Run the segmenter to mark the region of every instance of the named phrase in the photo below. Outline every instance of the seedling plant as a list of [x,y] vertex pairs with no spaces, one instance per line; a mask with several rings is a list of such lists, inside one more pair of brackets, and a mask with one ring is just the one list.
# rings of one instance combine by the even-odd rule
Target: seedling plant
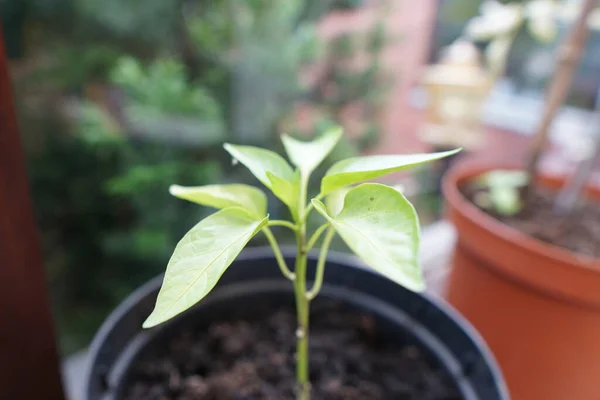
[[[287,135],[282,136],[283,145],[293,167],[281,156],[269,150],[255,147],[225,144],[224,148],[237,161],[247,167],[257,179],[288,207],[292,220],[270,220],[267,211],[267,197],[263,191],[253,186],[238,184],[213,185],[196,187],[171,186],[170,191],[176,197],[219,210],[194,226],[178,243],[169,262],[154,310],[144,323],[144,328],[153,327],[187,310],[207,295],[252,237],[262,232],[269,241],[282,274],[293,283],[297,316],[296,359],[297,400],[310,400],[309,361],[309,305],[321,291],[328,250],[335,234],[339,235],[352,251],[371,267],[391,280],[411,290],[422,291],[424,287],[419,260],[419,222],[414,207],[398,190],[382,184],[365,182],[393,172],[452,155],[455,151],[427,154],[397,155],[380,155],[351,158],[335,163],[321,179],[320,192],[307,202],[307,188],[312,173],[333,149],[342,136],[342,130],[335,127],[311,142],[299,141]],[[293,269],[287,266],[271,227],[284,227],[293,231],[296,239],[297,252]],[[309,289],[307,283],[307,254],[317,243],[323,236],[314,279]],[[312,211],[323,216],[323,224],[309,235],[307,231],[307,219]]]

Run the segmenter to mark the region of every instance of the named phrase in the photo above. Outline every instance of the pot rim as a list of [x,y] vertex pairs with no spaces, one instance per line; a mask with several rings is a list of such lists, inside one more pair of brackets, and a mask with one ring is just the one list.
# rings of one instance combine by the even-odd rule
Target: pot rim
[[[88,358],[84,376],[85,399],[88,395],[87,391],[96,368],[94,364],[102,353],[105,343],[120,321],[126,317],[141,298],[156,290],[156,286],[162,282],[163,274],[153,278],[130,293],[109,315],[103,323],[90,344]],[[485,361],[494,380],[494,385],[501,399],[509,400],[510,397],[507,386],[500,368],[493,354],[484,339],[468,320],[451,305],[442,299],[425,292],[414,293],[424,298],[424,300],[440,310],[459,327],[470,339]],[[366,271],[378,276],[385,277],[361,263],[355,256],[330,250],[328,257],[333,263],[342,264],[346,267]],[[272,257],[272,249],[267,246],[245,248],[236,260],[251,261],[263,259],[267,253]],[[296,251],[295,247],[281,246],[282,254],[286,259],[295,257]],[[316,260],[318,254],[316,250],[312,250],[309,254],[309,259]]]
[[[460,192],[459,185],[484,173],[495,170],[519,170],[523,167],[514,164],[498,163],[465,162],[457,165],[449,171],[443,182],[443,192],[447,202],[451,204],[455,209],[459,210],[463,217],[473,224],[481,227],[497,237],[521,249],[534,254],[543,259],[551,259],[559,261],[562,267],[569,268],[576,267],[583,271],[588,271],[600,277],[600,258],[595,258],[585,255],[581,255],[566,249],[542,241],[524,233],[498,220],[481,210]],[[558,181],[564,178],[566,174],[541,173],[539,176]]]

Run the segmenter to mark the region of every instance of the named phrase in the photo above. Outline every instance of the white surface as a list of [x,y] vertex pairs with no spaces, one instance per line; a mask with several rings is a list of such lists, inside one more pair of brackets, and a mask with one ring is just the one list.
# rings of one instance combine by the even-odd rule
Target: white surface
[[63,381],[66,394],[68,400],[83,400],[83,381],[84,375],[87,365],[87,349],[83,349],[64,360],[62,369],[63,375]]

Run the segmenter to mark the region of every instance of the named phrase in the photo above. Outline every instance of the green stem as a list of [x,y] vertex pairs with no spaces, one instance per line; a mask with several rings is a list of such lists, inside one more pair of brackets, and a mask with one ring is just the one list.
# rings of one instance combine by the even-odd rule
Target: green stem
[[298,214],[301,218],[300,219],[300,224],[305,224],[307,215],[308,208],[311,204],[307,205],[307,199],[308,179],[309,177],[305,175],[301,175],[300,181],[299,196],[299,201],[298,208],[299,206]]
[[326,224],[321,225],[314,233],[308,241],[308,243],[305,248],[306,252],[310,251],[314,246],[320,237],[321,235],[330,224],[328,223],[324,223]]
[[296,301],[297,317],[297,328],[296,335],[297,339],[296,362],[297,400],[310,400],[311,394],[311,390],[309,378],[309,356],[308,352],[309,342],[309,302],[306,296],[306,274],[307,262],[306,239],[306,218],[305,207],[307,194],[308,176],[304,175],[301,178],[300,187],[298,216],[300,216],[296,233],[297,245],[297,252],[295,268],[295,278],[294,285]]
[[288,228],[295,232],[298,229],[296,225],[291,222],[283,220],[269,220],[268,222],[268,226],[279,226]]
[[272,248],[279,267],[283,275],[288,279],[294,281],[296,277],[295,273],[289,270],[280,250],[279,246],[276,240],[269,227],[267,225],[261,229],[267,238]]
[[[298,241],[298,254],[296,259],[295,272],[296,270],[295,291],[297,314],[297,327],[296,336],[297,340],[296,355],[296,376],[298,388],[297,400],[310,400],[309,363],[309,355],[308,351],[309,345],[309,301],[306,295],[306,275],[307,257],[306,253],[303,249],[304,245],[303,241]],[[298,235],[300,240],[302,235]]]
[[332,240],[335,234],[335,230],[331,227],[330,227],[324,239],[320,252],[317,266],[315,274],[315,280],[311,289],[306,294],[308,301],[312,301],[318,294],[322,286],[324,273],[324,269],[326,262],[327,254]]
[[[314,206],[311,200],[311,203],[307,204],[307,205],[303,213],[301,214],[302,216],[301,220],[305,222],[307,218],[310,213],[314,208]],[[320,193],[313,199],[318,200],[323,199],[324,195]],[[306,202],[306,196],[304,201]],[[300,203],[303,204],[305,203]]]

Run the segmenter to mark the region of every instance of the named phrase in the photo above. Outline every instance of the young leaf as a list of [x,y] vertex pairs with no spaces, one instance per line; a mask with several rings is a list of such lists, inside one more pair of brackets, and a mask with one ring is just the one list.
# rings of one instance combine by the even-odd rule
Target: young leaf
[[299,141],[285,134],[281,137],[288,157],[294,165],[298,167],[302,174],[309,175],[329,154],[338,142],[342,136],[343,130],[339,126],[328,130],[321,136],[313,141],[307,142]]
[[289,206],[290,210],[294,217],[294,219],[296,218],[297,206],[299,198],[300,175],[296,172],[292,180],[286,180],[268,171],[267,174],[271,184],[271,190],[275,193],[279,193],[278,197],[282,200],[282,202]]
[[424,289],[424,284],[419,263],[419,242],[420,232],[418,218],[415,210],[405,197],[395,189],[384,185],[373,183],[364,183],[350,190],[346,195],[342,211],[336,216],[329,215],[324,204],[316,199],[311,200],[316,210],[329,221],[348,246],[371,267],[395,282],[414,291],[420,291]]
[[512,187],[517,188],[525,186],[528,181],[528,177],[526,171],[514,170],[495,170],[479,176],[476,182],[479,187]]
[[332,217],[336,216],[340,213],[343,208],[345,196],[352,188],[351,186],[347,186],[335,190],[326,197],[325,203],[328,215]]
[[163,322],[188,309],[208,294],[213,288],[226,269],[234,260],[248,242],[268,222],[268,217],[258,218],[249,214],[246,210],[236,207],[231,207],[219,211],[201,221],[188,232],[177,245],[168,264],[164,280],[153,312],[143,324],[144,328],[149,328]]
[[241,184],[227,184],[223,185],[211,185],[192,187],[185,187],[177,185],[172,185],[168,190],[173,196],[202,205],[221,209],[231,207],[240,207],[249,211],[253,216],[263,218],[267,213],[267,198],[263,191],[253,186]]
[[258,180],[269,189],[286,204],[292,209],[294,204],[289,204],[290,196],[280,184],[273,184],[273,180],[269,178],[269,173],[281,179],[276,179],[277,182],[281,181],[298,182],[296,175],[288,163],[279,155],[269,150],[251,146],[244,146],[225,144],[224,148],[233,157],[247,167]]
[[509,216],[517,214],[522,208],[520,189],[528,183],[528,177],[526,171],[504,170],[496,170],[485,174],[478,178],[476,182],[477,186],[481,188],[489,188],[489,194],[482,193],[474,199],[477,204],[484,208],[491,208],[503,215]]
[[321,182],[321,194],[325,195],[341,187],[358,183],[373,179],[387,174],[393,172],[409,168],[424,163],[436,160],[456,154],[460,149],[450,151],[427,154],[399,155],[380,155],[352,158],[340,161],[334,164],[327,172]]

